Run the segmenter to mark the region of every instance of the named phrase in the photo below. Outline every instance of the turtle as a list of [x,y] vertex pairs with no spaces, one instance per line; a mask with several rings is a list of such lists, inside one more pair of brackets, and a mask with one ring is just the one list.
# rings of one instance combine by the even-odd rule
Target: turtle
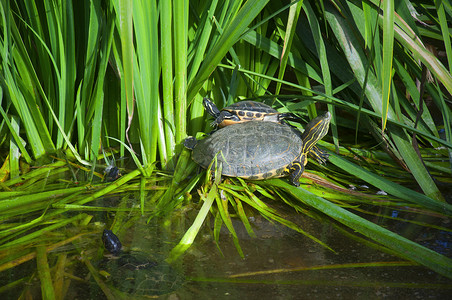
[[222,175],[232,177],[239,177],[254,180],[260,180],[275,177],[289,176],[289,182],[296,186],[300,185],[299,180],[307,163],[307,154],[311,152],[314,157],[321,163],[325,163],[328,157],[327,153],[314,146],[314,145],[327,134],[331,118],[331,114],[328,112],[315,118],[308,123],[303,134],[298,130],[290,126],[273,122],[252,121],[230,125],[216,131],[202,140],[198,140],[193,137],[188,137],[184,142],[185,147],[192,150],[192,159],[203,168],[208,168],[215,157],[222,166]]
[[176,290],[181,287],[185,280],[183,275],[179,273],[167,263],[163,259],[159,259],[144,252],[138,251],[123,251],[121,242],[117,236],[110,230],[105,229],[102,235],[102,239],[105,249],[113,255],[113,257],[103,259],[99,265],[100,269],[109,274],[109,280],[116,289],[124,293],[145,296],[150,296],[167,294]]
[[292,113],[281,113],[269,106],[263,103],[251,100],[241,101],[224,108],[220,111],[214,103],[209,98],[203,98],[203,105],[206,111],[216,119],[210,124],[214,127],[222,128],[229,125],[251,121],[264,121],[280,123],[285,120],[301,121],[301,118]]

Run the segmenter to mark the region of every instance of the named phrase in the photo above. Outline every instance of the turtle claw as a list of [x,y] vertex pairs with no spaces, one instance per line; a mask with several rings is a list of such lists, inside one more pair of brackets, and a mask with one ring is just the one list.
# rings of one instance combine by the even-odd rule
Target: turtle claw
[[290,183],[296,187],[299,187],[300,185],[301,184],[297,181],[290,181]]
[[312,158],[316,159],[319,164],[325,165],[328,160],[329,156],[329,153],[317,147],[315,144],[309,153],[309,154]]
[[329,159],[329,154],[327,153],[323,153],[317,157],[316,158],[316,159],[320,164],[325,165]]

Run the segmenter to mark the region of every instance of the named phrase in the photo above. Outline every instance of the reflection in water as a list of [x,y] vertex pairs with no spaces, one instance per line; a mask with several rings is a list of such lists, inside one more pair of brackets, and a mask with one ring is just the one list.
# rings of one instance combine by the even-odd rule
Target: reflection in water
[[[281,225],[272,223],[258,214],[249,218],[256,237],[250,237],[240,220],[232,219],[245,257],[240,257],[227,230],[221,230],[218,247],[213,239],[211,230],[213,222],[199,233],[194,244],[182,259],[171,266],[185,278],[185,283],[175,290],[170,289],[160,298],[179,299],[361,299],[397,298],[408,299],[447,298],[452,288],[449,280],[423,267],[411,266],[397,257],[366,246],[346,236],[330,223],[324,223],[296,213],[282,204],[272,203],[279,211],[283,211],[287,218],[314,236],[320,239],[336,252],[331,251],[301,234]],[[80,258],[89,259],[94,268],[112,273],[110,279],[100,276],[103,282],[121,281],[121,269],[102,268],[95,262],[103,260],[103,246],[100,237],[106,221],[110,219],[110,213],[93,214],[98,229],[48,254],[51,267],[58,261],[66,259],[64,274],[67,299],[106,299],[105,293],[88,270],[88,264]],[[146,218],[132,217],[126,223],[129,228],[120,228],[119,237],[126,251],[142,251],[158,258],[157,263],[162,262],[190,225],[197,211],[187,209],[184,216],[164,221],[155,217],[148,225]],[[21,289],[9,289],[1,294],[2,299],[16,299],[26,288],[26,293],[37,299],[41,293],[36,275],[31,275],[18,285]],[[34,259],[27,263],[0,273],[0,287],[31,274],[36,267]],[[372,262],[383,263],[388,265],[369,267]],[[136,275],[124,275],[126,281]],[[401,262],[399,267],[389,263]],[[146,255],[141,261],[150,260]],[[116,199],[108,198],[111,203]]]

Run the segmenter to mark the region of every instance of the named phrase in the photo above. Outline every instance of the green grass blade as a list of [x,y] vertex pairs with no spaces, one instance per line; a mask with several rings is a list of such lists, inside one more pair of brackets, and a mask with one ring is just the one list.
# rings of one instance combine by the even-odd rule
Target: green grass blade
[[384,131],[386,127],[387,116],[388,112],[391,89],[392,75],[393,70],[392,66],[393,56],[394,34],[394,0],[384,0],[383,3],[383,9],[384,13],[383,18],[383,49],[382,92],[382,131]]
[[196,94],[223,58],[224,56],[230,49],[240,38],[252,21],[265,6],[268,2],[268,0],[248,0],[241,8],[228,25],[224,29],[223,33],[212,50],[207,54],[202,64],[198,73],[193,81],[188,88],[188,95],[187,99],[190,101]]
[[[449,71],[450,72],[452,72],[452,45],[450,35],[451,35],[450,30],[450,28],[447,23],[448,22],[445,11],[444,6],[444,1],[438,0],[435,1],[436,10],[438,14],[439,24],[440,22],[441,31],[443,39],[446,52],[446,57],[448,61]],[[449,21],[450,23],[450,18]]]
[[[1,3],[0,11],[3,27],[3,35],[4,37],[1,44],[0,54],[2,66],[1,67],[2,74],[1,78],[5,85],[7,93],[17,112],[23,122],[27,133],[30,138],[35,139],[35,142],[31,143],[31,148],[36,159],[45,154],[45,148],[41,141],[39,133],[36,127],[25,99],[23,95],[20,91],[14,78],[14,65],[12,51],[10,43],[12,34],[11,33],[11,27],[16,28],[11,15],[12,13],[9,7],[9,3]],[[19,140],[18,144],[22,142]]]
[[[160,71],[158,61],[159,57],[158,50],[158,32],[157,28],[158,20],[158,13],[155,1],[142,1],[134,2],[133,13],[133,23],[135,31],[136,41],[136,45],[135,56],[133,60],[134,66],[133,71],[140,136],[140,141],[143,149],[142,154],[144,167],[148,175],[150,175],[156,159],[158,134],[159,95],[158,91],[159,75]],[[166,157],[161,157],[164,162]]]
[[240,200],[235,200],[229,199],[233,205],[236,212],[243,224],[248,233],[251,237],[256,237],[256,235],[253,230],[248,218],[246,214],[242,204]]
[[[284,38],[284,42],[283,49],[280,61],[280,66],[278,75],[278,79],[284,79],[285,70],[287,65],[287,62],[291,48],[294,35],[296,31],[297,23],[300,13],[302,7],[303,1],[300,1],[290,7],[286,30]],[[280,91],[281,87],[281,83],[277,83],[275,94],[278,95]],[[293,4],[294,0],[291,1]]]
[[191,63],[190,72],[188,78],[188,83],[190,84],[198,71],[201,64],[205,56],[209,41],[209,37],[211,36],[213,27],[213,20],[217,6],[219,0],[211,1],[210,6],[204,14],[199,27],[196,32],[197,35],[194,40],[190,46],[190,50],[194,52],[194,56]]
[[[366,76],[366,57],[362,49],[358,47],[361,44],[353,37],[353,33],[343,17],[333,8],[329,8],[326,13],[327,19],[342,48],[351,68],[352,68],[359,83],[363,86],[366,96],[375,112],[381,116],[382,112],[382,107],[381,102],[382,98],[381,89],[374,74],[369,72]],[[430,175],[408,140],[407,136],[402,129],[392,127],[392,137],[402,155],[404,160],[408,166],[414,177],[421,187],[426,195],[433,199],[440,201],[444,201],[441,194]],[[388,119],[396,119],[394,111],[388,106]]]
[[108,65],[108,59],[109,59],[114,29],[112,20],[105,26],[103,34],[106,38],[102,40],[100,47],[101,58],[99,68],[93,93],[92,106],[94,115],[92,121],[89,112],[88,115],[92,123],[91,133],[90,154],[91,159],[95,160],[100,151],[103,116],[103,110],[105,101],[103,87],[104,89],[105,76]]
[[427,50],[420,42],[418,37],[414,35],[414,33],[410,32],[411,34],[408,33],[401,28],[395,25],[394,30],[397,41],[401,43],[401,45],[411,52],[414,58],[421,61],[435,76],[438,80],[442,83],[449,93],[452,93],[452,76],[440,61],[436,58],[434,54]]
[[232,221],[230,217],[228,209],[228,205],[229,201],[226,200],[228,199],[222,199],[220,198],[221,192],[220,194],[216,196],[216,202],[219,213],[223,221],[223,222],[231,234],[232,236],[233,241],[239,254],[244,259],[244,255],[239,243],[238,237],[233,226]]
[[173,20],[172,9],[172,1],[162,1],[160,4],[160,24],[161,46],[161,58],[162,80],[162,92],[163,114],[163,124],[165,136],[166,155],[167,161],[162,165],[166,169],[173,169],[175,165],[173,159],[175,152],[176,141],[175,140],[175,127],[173,91],[173,52],[172,18]]
[[[95,79],[98,56],[98,46],[102,33],[100,26],[101,26],[102,18],[100,3],[93,0],[90,4],[88,12],[88,35],[86,43],[87,43],[85,52],[86,56],[84,63],[83,81],[80,85],[81,92],[77,94],[76,103],[78,138],[78,146],[79,152],[83,152],[86,146],[86,134],[90,131],[86,128],[87,118],[89,116],[85,110],[90,104],[89,100],[93,98],[92,93],[96,78]],[[87,159],[89,156],[85,156]]]
[[[243,37],[244,40],[253,46],[258,47],[272,56],[279,59],[281,55],[282,51],[282,47],[275,42],[270,40],[264,36],[261,35],[255,31],[248,31]],[[320,83],[323,83],[321,75],[317,72],[318,71],[305,61],[296,56],[292,53],[288,53],[288,65],[294,68],[298,71],[306,75],[312,79]]]
[[175,61],[174,65],[175,71],[174,87],[175,91],[174,95],[175,97],[175,117],[176,125],[175,140],[176,144],[180,144],[186,136],[187,132],[186,124],[187,108],[187,52],[188,48],[187,44],[188,36],[188,1],[184,0],[177,0],[173,2],[174,14],[173,22],[174,34],[174,45]]
[[195,238],[205,220],[214,201],[217,194],[217,187],[214,183],[207,196],[208,197],[203,198],[204,202],[195,219],[193,223],[190,227],[185,233],[183,237],[178,244],[172,250],[167,260],[170,262],[174,261],[193,244]]
[[56,299],[52,279],[50,272],[50,268],[48,263],[46,250],[45,246],[41,245],[36,248],[36,257],[37,267],[40,283],[42,294],[42,299],[47,299],[49,300]]
[[[319,59],[322,72],[323,81],[326,95],[331,96],[333,95],[332,81],[330,71],[330,67],[328,61],[328,57],[319,22],[315,16],[315,14],[309,3],[305,3],[305,11],[308,18],[316,47],[317,53]],[[328,109],[333,117],[331,121],[331,127],[333,139],[337,149],[339,148],[338,134],[337,130],[336,121],[336,116],[335,111],[333,105],[328,105]],[[312,115],[311,113],[310,118],[315,118],[318,114]]]
[[113,1],[118,20],[117,24],[120,34],[121,53],[122,55],[121,59],[123,72],[122,81],[124,85],[127,113],[128,127],[129,129],[134,112],[134,101],[133,96],[134,84],[133,80],[134,80],[133,68],[134,64],[134,56],[133,41],[133,1]]
[[[20,150],[27,163],[30,163],[32,160],[25,147],[23,144],[19,134],[14,130],[13,126],[6,113],[3,109],[4,108],[0,107],[0,113],[2,116],[4,121],[8,128],[13,139],[14,140],[10,142],[14,142]],[[1,99],[3,94],[2,92],[3,90],[0,86],[0,97]]]
[[330,162],[349,173],[390,194],[412,203],[421,205],[426,208],[441,213],[452,215],[452,205],[434,200],[420,193],[418,193],[408,188],[404,187],[378,175],[366,170],[343,157],[334,153],[330,152]]
[[[10,178],[14,178],[19,176],[20,174],[19,164],[20,154],[18,146],[13,142],[10,143],[9,156],[8,158],[9,162],[9,168]],[[12,130],[17,134],[20,132],[19,119],[17,116],[12,116],[11,121],[12,126]]]
[[220,253],[222,253],[219,243],[220,234],[222,226],[223,223],[222,218],[219,212],[218,211],[215,215],[213,230],[214,240]]

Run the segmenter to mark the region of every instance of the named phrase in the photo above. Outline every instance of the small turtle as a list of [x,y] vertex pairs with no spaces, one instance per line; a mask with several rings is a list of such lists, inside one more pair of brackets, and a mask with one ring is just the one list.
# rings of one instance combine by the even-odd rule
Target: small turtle
[[220,111],[214,103],[209,98],[203,98],[203,106],[209,114],[215,118],[211,125],[221,128],[233,124],[251,121],[264,121],[280,123],[284,120],[289,119],[287,120],[301,121],[301,118],[292,113],[281,113],[269,106],[263,103],[254,101],[241,101],[224,108]]
[[325,163],[329,155],[314,145],[325,136],[328,131],[331,115],[328,111],[323,115],[315,118],[308,123],[303,135],[296,129],[289,126],[272,122],[251,121],[228,126],[213,133],[204,139],[199,141],[192,137],[188,137],[184,143],[186,147],[193,150],[192,157],[194,161],[206,169],[216,156],[217,162],[222,164],[222,175],[233,177],[240,177],[254,180],[258,180],[289,175],[289,182],[299,187],[299,180],[307,163],[307,157],[308,153],[315,157],[320,163]]
[[118,237],[110,230],[104,230],[102,237],[105,249],[116,257],[110,258],[106,258],[100,263],[100,268],[110,274],[109,279],[114,287],[120,291],[130,294],[139,295],[160,295],[167,294],[176,290],[184,284],[184,276],[178,273],[167,263],[163,260],[159,260],[153,259],[150,255],[143,252],[134,251],[128,252],[122,251],[122,246]]

